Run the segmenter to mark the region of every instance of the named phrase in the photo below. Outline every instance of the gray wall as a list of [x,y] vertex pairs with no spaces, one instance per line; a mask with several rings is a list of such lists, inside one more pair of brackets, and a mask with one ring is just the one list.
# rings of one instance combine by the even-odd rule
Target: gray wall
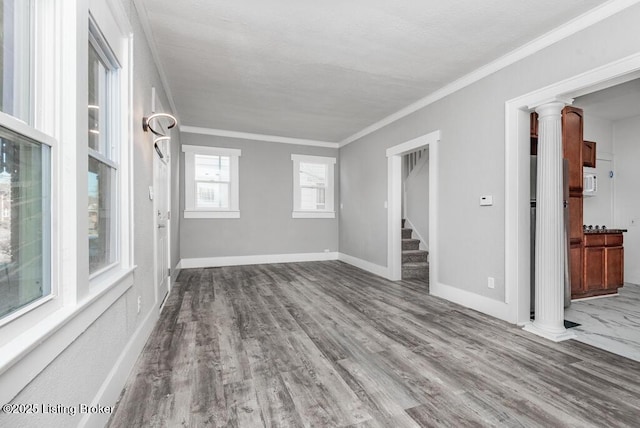
[[[13,399],[14,403],[40,403],[74,405],[81,403],[90,404],[123,350],[145,318],[150,315],[153,322],[157,316],[153,282],[153,255],[152,246],[154,230],[153,225],[153,203],[148,197],[148,187],[153,184],[152,166],[153,152],[150,134],[142,132],[140,119],[151,111],[151,87],[155,87],[164,107],[169,105],[142,29],[132,0],[122,0],[134,32],[133,56],[133,108],[134,220],[134,253],[136,268],[134,285],[112,305],[44,370]],[[43,414],[9,415],[0,413],[0,426],[15,427],[76,426],[83,415],[76,416]],[[174,216],[172,222],[172,236],[174,240],[171,250],[172,265],[176,264],[179,257],[179,216]],[[172,161],[173,175],[179,170],[179,132],[173,131],[172,136]],[[142,296],[142,310],[137,314],[137,296]],[[178,196],[177,179],[173,176],[174,198]],[[173,210],[177,213],[178,203],[177,198],[172,203]],[[99,403],[103,405],[113,405],[116,403]]]
[[[640,20],[640,5],[636,5],[623,12],[594,25],[375,132],[341,148],[341,201],[345,204],[340,219],[340,252],[386,267],[387,236],[386,232],[387,166],[385,149],[438,129],[442,131],[439,155],[434,161],[439,164],[438,191],[439,244],[437,248],[430,248],[431,253],[438,252],[439,282],[497,300],[504,301],[505,217],[505,173],[504,162],[505,126],[504,119],[505,101],[640,51],[640,39],[637,35],[637,24]],[[494,205],[490,207],[479,207],[480,195],[493,195]],[[495,290],[487,287],[487,276],[495,277]]]
[[[299,154],[338,157],[337,149],[237,139],[187,133],[182,133],[182,144],[235,148],[243,150],[239,162],[239,195],[240,219],[182,219],[180,251],[182,259],[191,258],[323,252],[326,248],[333,252],[338,250],[338,215],[333,219],[292,219],[293,175],[293,164],[290,154]],[[338,211],[338,200],[339,164],[335,164],[336,214]],[[183,217],[184,199],[182,195],[180,216]],[[184,195],[184,177],[182,177],[181,194]],[[184,167],[184,153],[180,164]]]
[[429,152],[427,148],[424,156],[404,182],[406,211],[405,217],[411,224],[416,232],[413,237],[422,239],[421,245],[428,249],[429,243]]
[[640,199],[638,195],[638,187],[640,183],[640,170],[637,165],[640,160],[640,116],[614,122],[614,137],[615,173],[614,188],[615,226],[628,229],[628,232],[624,234],[625,260],[625,267],[624,278],[626,282],[640,284],[640,266],[637,262],[640,258]]

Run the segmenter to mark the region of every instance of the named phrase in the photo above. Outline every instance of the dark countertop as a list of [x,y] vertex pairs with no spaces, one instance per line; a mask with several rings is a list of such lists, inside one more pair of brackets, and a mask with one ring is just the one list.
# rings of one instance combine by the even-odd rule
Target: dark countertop
[[585,235],[586,234],[618,234],[622,233],[627,232],[627,229],[592,229],[590,230],[584,230]]

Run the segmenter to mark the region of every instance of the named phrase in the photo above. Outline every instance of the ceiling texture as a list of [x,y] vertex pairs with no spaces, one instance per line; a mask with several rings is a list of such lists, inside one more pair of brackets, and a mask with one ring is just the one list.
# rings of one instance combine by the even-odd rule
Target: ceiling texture
[[444,1],[440,0],[355,0],[349,1],[265,0],[135,0],[172,96],[182,125],[333,142],[339,142],[482,66],[504,55],[605,2],[601,0],[488,0],[480,2],[473,0]]

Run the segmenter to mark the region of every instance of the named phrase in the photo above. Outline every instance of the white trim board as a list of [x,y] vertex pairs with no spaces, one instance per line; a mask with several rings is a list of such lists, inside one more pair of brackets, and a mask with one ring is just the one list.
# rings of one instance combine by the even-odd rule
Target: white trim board
[[262,264],[303,262],[339,260],[384,278],[388,278],[388,272],[387,267],[378,265],[373,263],[347,254],[336,252],[323,252],[321,253],[301,253],[262,255],[240,256],[217,257],[195,258],[188,258],[182,259],[176,269],[202,268]]
[[385,278],[389,279],[388,268],[356,257],[343,253],[338,253],[338,260],[346,263],[371,273]]
[[[101,405],[102,406],[115,406],[117,401],[138,358],[141,354],[148,338],[152,332],[158,318],[158,311],[151,309],[125,346],[122,352],[91,402],[91,406]],[[111,413],[88,413],[79,422],[78,427],[92,427],[105,426],[111,416]]]
[[507,304],[503,302],[445,284],[437,282],[433,283],[430,282],[429,291],[430,295],[442,298],[452,302],[483,313],[505,321],[509,321],[509,309]]
[[241,256],[208,257],[198,258],[183,258],[179,264],[180,269],[216,267],[244,265],[265,264],[283,263],[304,262],[317,261],[338,260],[338,252],[319,252],[317,253],[302,253],[280,254],[255,255]]
[[509,100],[505,104],[505,293],[505,301],[509,309],[507,321],[519,324],[524,324],[529,321],[530,279],[530,263],[529,162],[530,137],[529,132],[529,111],[531,106],[538,105],[550,100],[559,98],[571,98],[582,95],[633,79],[640,76],[640,53],[631,55]]
[[125,272],[116,282],[114,286],[107,288],[81,302],[76,306],[61,309],[51,316],[47,317],[30,329],[0,348],[0,384],[5,385],[0,391],[0,402],[8,403],[30,382],[38,376],[56,357],[60,355],[99,318],[133,286],[134,269]]
[[429,95],[378,121],[341,141],[340,148],[378,130],[419,110],[488,76],[547,47],[634,5],[640,0],[610,0],[590,10],[585,13],[493,61],[452,82]]
[[289,137],[251,133],[227,130],[217,129],[184,125],[180,125],[180,132],[187,133],[216,136],[242,139],[260,141],[308,146],[312,146],[332,148],[339,148],[339,143]]

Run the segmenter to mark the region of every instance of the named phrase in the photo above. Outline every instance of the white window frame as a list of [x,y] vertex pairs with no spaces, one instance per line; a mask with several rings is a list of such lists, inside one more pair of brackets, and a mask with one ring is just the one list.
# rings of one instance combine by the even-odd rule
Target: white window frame
[[[292,218],[335,218],[334,202],[335,188],[335,180],[334,176],[335,170],[336,158],[332,157],[292,154],[291,159],[293,162],[293,205]],[[325,209],[307,210],[301,209],[300,165],[300,162],[326,165],[328,173],[327,184],[325,191]]]
[[[50,147],[50,192],[51,204],[49,208],[50,218],[49,243],[44,247],[43,258],[49,258],[48,275],[50,290],[48,294],[0,318],[0,355],[2,345],[39,320],[61,308],[62,304],[56,297],[60,294],[60,281],[58,277],[61,271],[59,264],[60,258],[58,251],[61,235],[56,229],[55,218],[60,212],[56,204],[59,194],[58,166],[59,148],[55,127],[44,118],[43,111],[55,110],[53,88],[43,89],[54,74],[50,71],[53,66],[52,57],[46,54],[52,47],[52,41],[54,32],[49,13],[53,8],[53,2],[42,0],[32,0],[27,6],[31,15],[30,24],[32,28],[25,30],[30,32],[30,45],[23,49],[30,55],[29,64],[29,77],[18,82],[23,90],[28,90],[29,95],[28,100],[23,100],[26,104],[20,104],[17,108],[20,118],[0,112],[0,125],[37,142]],[[0,357],[0,370],[2,367],[2,361]]]
[[[117,1],[109,1],[89,0],[89,20],[87,24],[87,44],[92,36],[103,50],[108,49],[107,58],[112,66],[117,64],[117,71],[109,76],[111,86],[108,101],[112,104],[107,115],[112,137],[107,143],[112,145],[108,150],[108,158],[89,148],[85,137],[83,146],[87,152],[86,160],[90,156],[116,170],[116,178],[111,190],[112,196],[116,200],[112,203],[113,213],[111,236],[111,250],[114,259],[112,263],[92,273],[88,273],[88,264],[86,268],[89,278],[89,290],[83,290],[91,294],[112,287],[118,280],[132,271],[135,267],[133,259],[133,174],[132,167],[133,145],[131,141],[133,123],[132,92],[132,46],[131,31],[125,17],[113,12],[118,8]],[[88,254],[88,226],[81,232],[87,236],[85,250]],[[89,21],[95,28],[95,32],[89,31]]]
[[[133,147],[132,140],[134,121],[132,92],[133,34],[124,4],[119,0],[89,0],[85,2],[70,2],[63,0],[33,0],[33,51],[30,117],[32,123],[27,124],[0,113],[0,123],[5,127],[51,147],[51,293],[0,320],[0,385],[0,402],[9,402],[127,291],[133,286],[135,266],[133,256]],[[118,202],[119,264],[89,281],[87,209],[87,164],[88,160],[87,83],[89,13],[93,16],[102,34],[121,65],[118,115],[121,126],[117,133],[121,145],[118,156],[120,171]]]
[[[237,149],[216,147],[188,145],[183,145],[182,150],[185,155],[185,174],[184,178],[185,190],[185,201],[184,218],[204,218],[227,219],[235,219],[240,218],[239,199],[239,158],[241,155],[241,150]],[[195,155],[224,156],[230,156],[230,178],[229,201],[229,207],[213,209],[209,208],[200,208],[196,206]]]
[[[122,68],[115,54],[111,49],[99,26],[94,17],[90,13],[89,20],[89,45],[92,46],[104,64],[107,72],[107,81],[105,82],[107,91],[105,100],[107,109],[100,120],[107,122],[103,124],[106,133],[106,138],[104,142],[107,147],[102,151],[87,148],[89,157],[111,169],[113,180],[111,184],[110,206],[111,214],[109,259],[112,261],[89,275],[90,280],[97,278],[112,269],[120,267],[120,245],[123,237],[119,230],[122,216],[120,209],[120,181],[121,173],[120,162],[121,142],[122,134],[121,129],[125,124],[122,117],[119,113],[123,106],[120,101],[121,91],[121,80],[120,75]],[[126,146],[126,139],[123,144]]]

